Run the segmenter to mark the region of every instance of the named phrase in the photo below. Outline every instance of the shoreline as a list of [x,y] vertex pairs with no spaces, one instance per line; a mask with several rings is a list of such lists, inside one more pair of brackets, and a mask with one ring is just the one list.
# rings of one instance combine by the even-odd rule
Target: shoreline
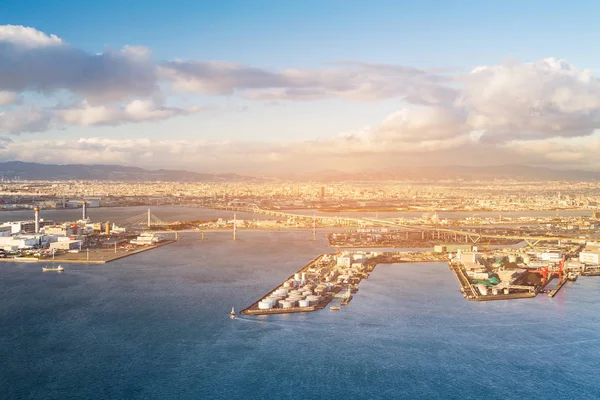
[[[83,251],[79,253],[67,253],[59,256],[54,259],[41,259],[29,257],[13,258],[0,258],[0,263],[9,263],[13,262],[18,263],[54,263],[77,264],[104,264],[151,250],[166,246],[176,242],[176,240],[165,240],[165,241],[146,247],[130,251],[121,251],[116,253],[112,252],[90,252],[90,260],[87,260],[87,252]],[[102,259],[92,259],[92,255],[97,255],[102,253]],[[60,258],[63,256],[72,256],[69,258]],[[106,259],[103,255],[107,255]]]

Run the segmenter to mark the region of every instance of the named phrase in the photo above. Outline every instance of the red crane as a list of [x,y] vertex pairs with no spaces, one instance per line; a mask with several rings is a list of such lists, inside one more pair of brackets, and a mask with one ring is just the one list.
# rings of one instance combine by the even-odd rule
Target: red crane
[[565,256],[564,254],[561,260],[558,265],[558,269],[550,270],[548,266],[547,266],[533,270],[529,270],[528,272],[536,273],[542,276],[542,282],[546,282],[548,278],[552,276],[552,274],[557,274],[559,281],[562,281],[564,277],[564,270]]

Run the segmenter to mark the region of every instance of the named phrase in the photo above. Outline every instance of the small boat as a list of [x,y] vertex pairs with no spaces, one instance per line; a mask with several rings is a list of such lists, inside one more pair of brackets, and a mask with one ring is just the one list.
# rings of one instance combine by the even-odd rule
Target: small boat
[[332,311],[339,311],[341,309],[340,306],[331,306],[330,309]]
[[64,271],[64,268],[60,265],[56,266],[58,267],[51,267],[45,266],[47,267],[42,267],[42,271],[44,272],[51,271],[60,272]]
[[232,309],[230,313],[230,319],[235,319],[236,317],[235,311],[233,306],[232,305]]
[[570,281],[576,281],[578,277],[578,275],[577,274],[573,272],[569,272],[567,276],[567,279]]

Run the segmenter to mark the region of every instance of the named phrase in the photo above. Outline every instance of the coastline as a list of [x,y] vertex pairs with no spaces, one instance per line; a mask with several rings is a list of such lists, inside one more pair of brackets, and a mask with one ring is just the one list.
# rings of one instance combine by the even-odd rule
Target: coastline
[[[57,256],[53,259],[41,259],[30,257],[4,258],[0,258],[0,263],[10,263],[14,262],[19,263],[63,263],[67,264],[71,263],[80,264],[104,264],[151,250],[171,244],[176,242],[176,240],[165,240],[165,241],[146,247],[129,251],[109,251],[97,252],[93,251],[89,253],[91,259],[87,260],[87,252],[83,251],[79,253],[67,253]],[[98,258],[99,254],[102,257]]]

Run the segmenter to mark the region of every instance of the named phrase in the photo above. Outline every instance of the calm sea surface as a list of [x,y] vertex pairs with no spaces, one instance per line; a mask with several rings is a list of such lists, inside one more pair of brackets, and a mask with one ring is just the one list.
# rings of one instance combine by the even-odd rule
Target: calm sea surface
[[104,265],[66,265],[64,274],[42,273],[40,265],[0,263],[0,399],[329,399],[345,397],[352,399],[520,399],[525,398],[600,399],[600,277],[583,277],[565,287],[554,300],[541,295],[534,299],[476,303],[464,300],[453,275],[444,263],[380,265],[362,285],[349,306],[336,313],[325,309],[314,313],[228,319],[232,304],[239,310],[259,298],[321,252],[331,252],[323,234],[315,244],[309,232],[240,232],[238,242],[230,241],[230,234],[208,232],[203,242],[196,233],[183,234],[180,242]]

